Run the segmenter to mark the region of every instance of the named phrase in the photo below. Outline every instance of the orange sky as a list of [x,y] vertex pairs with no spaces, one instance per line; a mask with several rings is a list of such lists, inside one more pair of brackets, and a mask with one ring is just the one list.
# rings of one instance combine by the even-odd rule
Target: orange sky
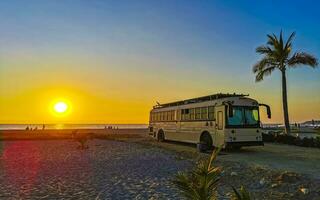
[[[271,120],[267,120],[265,115],[261,116],[263,122],[282,122],[281,89],[280,73],[277,71],[260,83],[255,83],[251,66],[260,58],[255,51],[256,47],[267,42],[266,34],[277,33],[282,29],[286,37],[293,31],[297,32],[293,49],[306,51],[320,57],[320,30],[315,12],[302,12],[297,14],[294,9],[287,9],[288,3],[280,3],[270,12],[274,5],[272,2],[264,2],[265,6],[261,6],[261,2],[237,5],[222,1],[175,1],[168,3],[153,1],[129,1],[125,3],[121,1],[83,1],[75,3],[71,1],[63,2],[51,1],[23,2],[5,1],[0,3],[0,123],[147,123],[149,111],[157,100],[162,103],[218,93],[244,93],[260,102],[271,105],[273,116]],[[313,119],[320,119],[320,69],[303,68],[288,70],[288,88],[290,122],[300,122]],[[58,116],[52,112],[52,103],[62,98],[72,106],[68,115]],[[300,9],[302,3],[289,4]]]
[[[148,123],[148,113],[156,101],[163,102],[173,101],[220,92],[230,92],[249,93],[251,97],[256,99],[260,102],[271,105],[273,116],[271,120],[267,120],[264,114],[262,114],[262,122],[282,122],[281,95],[279,73],[275,72],[274,76],[259,83],[254,83],[254,75],[249,71],[241,76],[237,76],[237,72],[221,72],[221,74],[214,74],[214,67],[205,71],[183,71],[179,73],[169,67],[162,67],[163,63],[156,64],[157,73],[145,70],[145,66],[134,63],[122,64],[130,66],[124,70],[116,64],[95,62],[98,70],[91,70],[84,67],[90,64],[83,61],[73,61],[72,57],[61,56],[61,60],[52,59],[43,57],[39,60],[29,59],[24,59],[7,62],[7,68],[1,70],[0,89],[0,108],[1,112],[0,123]],[[311,83],[309,88],[303,89],[292,84],[291,74],[299,73],[299,70],[291,70],[288,76],[289,88],[289,101],[290,117],[292,121],[301,121],[319,118],[320,103],[320,95],[313,90]],[[61,117],[52,114],[52,102],[61,99],[67,101],[72,108],[68,115]],[[178,79],[176,74],[180,74]]]

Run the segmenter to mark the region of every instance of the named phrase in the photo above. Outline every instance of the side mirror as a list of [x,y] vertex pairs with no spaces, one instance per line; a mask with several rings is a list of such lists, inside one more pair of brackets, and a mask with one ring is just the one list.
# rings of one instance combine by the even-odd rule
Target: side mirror
[[259,104],[259,106],[263,106],[266,107],[267,111],[267,115],[270,120],[271,118],[271,110],[269,105],[263,104]]

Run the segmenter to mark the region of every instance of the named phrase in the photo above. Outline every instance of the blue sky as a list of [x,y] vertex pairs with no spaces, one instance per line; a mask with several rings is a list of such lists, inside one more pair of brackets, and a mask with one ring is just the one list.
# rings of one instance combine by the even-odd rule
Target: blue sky
[[[271,77],[260,83],[254,83],[254,76],[251,71],[252,65],[260,58],[255,52],[256,46],[266,43],[266,34],[283,32],[288,36],[293,30],[297,33],[293,49],[306,51],[320,57],[320,48],[319,3],[310,1],[187,1],[180,0],[154,1],[147,0],[127,1],[13,1],[0,1],[0,93],[3,99],[12,100],[19,104],[18,96],[24,91],[35,92],[40,86],[53,88],[57,77],[62,86],[78,89],[102,99],[112,96],[122,97],[119,93],[127,93],[129,98],[146,101],[144,112],[157,100],[164,102],[217,92],[237,92],[250,93],[252,97],[270,104],[276,109],[281,111],[281,101],[280,78],[277,72]],[[293,113],[297,113],[301,110],[294,109],[301,104],[297,99],[303,95],[311,105],[320,104],[320,95],[314,95],[314,89],[320,87],[319,69],[302,68],[288,71],[289,105]],[[312,110],[302,116],[292,115],[295,120],[303,120],[309,118],[319,118],[319,110]],[[276,115],[275,120],[279,122],[282,118],[280,111]],[[126,85],[130,85],[133,92],[126,92]],[[24,114],[17,111],[13,118]],[[110,91],[109,95],[104,96],[104,91]],[[9,117],[10,109],[6,105],[7,112]],[[153,88],[146,87],[154,82]],[[41,76],[47,76],[46,80],[42,80]],[[153,95],[154,89],[160,92]],[[70,76],[76,78],[70,82]],[[103,79],[112,79],[108,83]],[[90,78],[87,84],[82,83]],[[143,121],[146,117],[137,121]]]

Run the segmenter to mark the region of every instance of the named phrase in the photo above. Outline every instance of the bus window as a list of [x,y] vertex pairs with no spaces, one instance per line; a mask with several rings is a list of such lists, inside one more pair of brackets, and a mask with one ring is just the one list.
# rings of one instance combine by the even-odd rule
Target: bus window
[[250,127],[255,126],[253,127],[259,126],[259,115],[258,108],[256,107],[248,107],[234,106],[233,109],[233,116],[227,118],[227,125],[229,126],[233,126],[240,127],[238,126],[245,127]]
[[190,120],[194,120],[195,118],[195,109],[193,108],[191,109],[190,110]]
[[257,108],[251,108],[253,109],[246,108],[245,111],[246,123],[249,125],[254,125],[259,123],[259,113]]
[[218,129],[221,130],[223,129],[223,115],[222,111],[219,111],[218,114],[217,118],[218,122]]
[[176,120],[179,121],[181,120],[181,110],[177,110],[177,115]]
[[243,113],[243,108],[241,107],[233,107],[233,116],[228,118],[228,125],[244,125],[245,123],[245,119],[243,114],[244,112]]
[[200,108],[196,108],[195,111],[195,119],[198,120],[201,118],[201,109]]
[[173,119],[173,111],[169,111],[169,121],[172,121]]
[[215,119],[214,114],[214,106],[209,106],[208,109],[208,114],[209,120],[214,120]]
[[190,118],[190,111],[189,113],[190,110],[189,109],[185,109],[185,120],[189,120]]
[[208,114],[207,111],[207,107],[202,107],[201,110],[201,119],[207,119]]
[[189,120],[190,118],[190,116],[189,109],[183,109],[182,112],[182,120]]
[[185,118],[185,113],[184,115],[185,110],[183,108],[181,111],[181,120],[184,120]]

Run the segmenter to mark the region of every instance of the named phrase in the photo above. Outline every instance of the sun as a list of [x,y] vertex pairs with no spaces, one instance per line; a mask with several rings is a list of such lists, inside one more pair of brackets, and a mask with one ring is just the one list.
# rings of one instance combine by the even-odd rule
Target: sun
[[58,103],[54,104],[54,108],[55,112],[60,113],[65,113],[67,111],[68,107],[68,105],[64,102],[56,102]]

